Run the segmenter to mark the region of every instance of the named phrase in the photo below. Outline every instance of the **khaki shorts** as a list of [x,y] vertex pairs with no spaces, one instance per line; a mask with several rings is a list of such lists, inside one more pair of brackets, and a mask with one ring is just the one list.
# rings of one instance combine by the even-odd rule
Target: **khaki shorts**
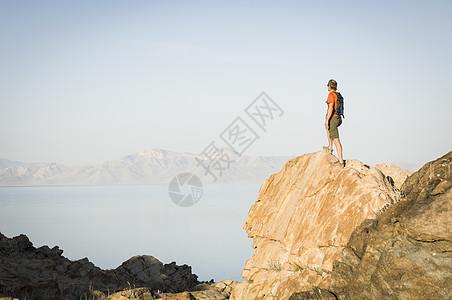
[[342,120],[340,116],[335,116],[331,118],[329,122],[329,129],[328,131],[330,139],[334,139],[339,138],[339,136],[338,127],[342,124]]

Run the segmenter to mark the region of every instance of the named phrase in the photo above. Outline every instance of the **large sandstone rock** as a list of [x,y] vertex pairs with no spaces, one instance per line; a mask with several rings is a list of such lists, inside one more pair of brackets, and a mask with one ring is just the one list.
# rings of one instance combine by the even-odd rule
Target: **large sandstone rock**
[[435,161],[428,163],[406,180],[402,187],[404,198],[381,215],[375,220],[366,220],[356,229],[342,255],[341,261],[335,264],[331,283],[329,289],[340,299],[452,299],[452,188],[452,152],[449,153]]
[[78,299],[82,296],[90,295],[89,299],[96,299],[110,292],[137,287],[141,287],[173,293],[189,290],[198,284],[197,276],[191,273],[191,267],[186,265],[178,266],[175,262],[164,264],[152,256],[134,256],[114,270],[102,270],[97,267],[86,258],[76,261],[71,261],[63,256],[62,251],[57,246],[51,249],[46,246],[35,248],[26,236],[22,235],[10,239],[0,233],[0,296],[11,296],[30,299]]
[[354,229],[365,219],[375,217],[383,206],[394,201],[394,191],[387,179],[379,170],[364,165],[358,161],[348,161],[345,168],[331,165],[337,158],[324,152],[318,152],[301,156],[290,160],[278,174],[274,174],[261,186],[257,200],[250,210],[246,221],[243,227],[253,240],[254,254],[246,263],[242,275],[246,280],[236,286],[232,292],[231,299],[288,299],[291,294],[304,289],[309,290],[313,284],[325,289],[328,285],[334,261],[340,258],[341,252],[346,245]]
[[444,156],[423,166],[420,170],[409,177],[402,186],[403,197],[401,201],[393,205],[374,220],[365,220],[353,233],[347,245],[343,250],[341,260],[335,263],[328,292],[322,289],[322,293],[316,293],[319,289],[314,287],[312,291],[295,293],[290,297],[291,300],[312,299],[330,299],[331,294],[337,299],[407,299],[452,299],[452,224],[452,151]]

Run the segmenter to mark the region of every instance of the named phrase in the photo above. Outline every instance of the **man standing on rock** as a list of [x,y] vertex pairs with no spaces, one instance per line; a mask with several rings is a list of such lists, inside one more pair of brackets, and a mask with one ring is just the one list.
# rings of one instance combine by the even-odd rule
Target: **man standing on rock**
[[338,102],[337,81],[330,79],[327,85],[329,93],[327,100],[328,109],[325,122],[325,126],[329,143],[329,147],[323,147],[324,150],[329,153],[332,153],[333,149],[332,143],[334,142],[338,154],[339,162],[333,163],[344,167],[345,165],[342,154],[342,146],[339,137],[338,127],[342,124],[342,120],[341,115],[337,114]]

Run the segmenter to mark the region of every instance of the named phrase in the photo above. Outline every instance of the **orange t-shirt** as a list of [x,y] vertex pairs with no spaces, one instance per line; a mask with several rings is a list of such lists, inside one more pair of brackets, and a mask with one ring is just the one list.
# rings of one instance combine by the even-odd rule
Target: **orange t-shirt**
[[334,113],[338,105],[337,100],[337,94],[334,92],[330,92],[327,99],[327,105],[330,105],[328,104],[333,103],[333,112],[332,117],[337,116],[339,116],[338,115]]

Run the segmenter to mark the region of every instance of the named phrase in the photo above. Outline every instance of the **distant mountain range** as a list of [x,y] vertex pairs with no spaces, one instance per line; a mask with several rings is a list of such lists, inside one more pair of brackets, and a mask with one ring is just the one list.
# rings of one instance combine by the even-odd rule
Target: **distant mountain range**
[[272,174],[279,172],[287,161],[293,157],[286,156],[238,156],[228,149],[224,149],[214,157],[200,154],[173,152],[157,148],[149,149],[115,160],[107,161],[100,164],[85,164],[72,166],[55,163],[25,163],[12,161],[5,159],[0,159],[0,186],[63,185],[98,185],[121,184],[152,184],[169,183],[177,174],[187,172],[197,175],[203,183],[214,182],[216,177],[217,182],[261,182]]

